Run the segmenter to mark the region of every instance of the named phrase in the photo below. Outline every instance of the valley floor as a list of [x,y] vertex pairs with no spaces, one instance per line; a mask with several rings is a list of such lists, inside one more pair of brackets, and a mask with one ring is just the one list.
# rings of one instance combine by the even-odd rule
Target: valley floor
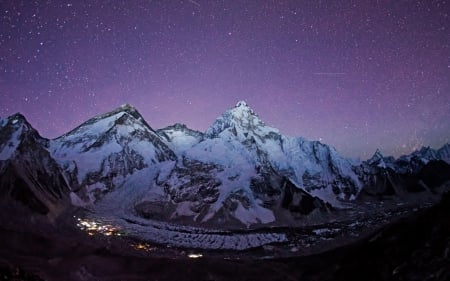
[[156,245],[124,235],[107,235],[96,233],[92,235],[71,226],[65,227],[44,224],[35,219],[19,226],[11,216],[8,221],[3,213],[1,217],[0,240],[0,278],[7,280],[300,280],[443,280],[448,280],[450,276],[450,221],[447,216],[450,211],[450,194],[447,194],[440,204],[430,207],[427,200],[419,201],[413,206],[395,200],[387,201],[381,206],[375,202],[358,205],[344,211],[348,214],[347,219],[303,228],[288,228],[270,229],[269,231],[286,235],[287,241],[242,251],[189,249]]

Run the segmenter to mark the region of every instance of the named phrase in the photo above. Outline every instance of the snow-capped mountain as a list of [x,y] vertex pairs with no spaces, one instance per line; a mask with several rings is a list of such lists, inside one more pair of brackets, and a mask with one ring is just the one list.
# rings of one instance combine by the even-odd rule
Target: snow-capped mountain
[[395,169],[394,165],[395,159],[394,157],[390,156],[385,157],[379,149],[377,149],[373,156],[369,159],[365,161],[369,166],[383,168],[388,168]]
[[369,159],[363,162],[363,165],[367,167],[377,167],[381,169],[389,169],[397,173],[404,174],[411,174],[418,173],[425,165],[431,161],[436,161],[441,160],[449,164],[450,164],[450,144],[447,143],[438,149],[433,149],[429,147],[423,147],[419,150],[415,151],[410,154],[401,156],[397,159],[391,156],[384,156],[378,148],[374,155]]
[[175,160],[177,155],[162,141],[160,137],[146,122],[134,107],[126,104],[108,113],[97,116],[87,121],[68,133],[50,142],[49,149],[53,157],[67,173],[72,188],[81,197],[81,201],[75,200],[80,204],[93,202],[101,196],[101,194],[121,185],[128,176],[132,176],[134,172],[161,162]]
[[[217,226],[230,225],[247,227],[264,224],[281,225],[329,211],[344,201],[356,198],[364,188],[370,194],[398,194],[426,187],[412,185],[411,174],[415,177],[430,160],[448,160],[450,153],[449,144],[438,150],[427,148],[401,158],[385,157],[378,150],[371,159],[357,164],[339,155],[334,148],[316,141],[309,141],[299,137],[284,136],[276,129],[266,125],[246,103],[241,101],[218,117],[204,133],[192,130],[181,124],[176,124],[156,131],[151,128],[135,108],[129,105],[124,105],[110,112],[92,118],[66,134],[53,140],[44,139],[31,127],[21,115],[14,115],[0,121],[0,147],[1,189],[3,194],[33,194],[31,202],[42,202],[38,210],[58,209],[69,201],[76,206],[88,206],[95,213],[125,217],[135,217],[192,224]],[[439,166],[445,171],[446,166]]]
[[247,151],[251,153],[259,169],[265,171],[272,170],[289,179],[297,186],[308,192],[320,194],[327,194],[328,200],[334,202],[336,195],[342,198],[348,198],[359,193],[358,177],[352,169],[352,165],[350,161],[340,156],[334,148],[316,141],[308,141],[302,138],[288,137],[280,134],[278,130],[264,124],[249,106],[245,102],[241,101],[233,108],[227,111],[215,121],[213,125],[206,131],[205,137],[212,139],[220,138],[228,142],[237,141],[241,143]]
[[423,147],[419,150],[412,153],[408,155],[404,155],[398,158],[395,162],[395,171],[402,173],[416,173],[424,166],[431,161],[442,160],[450,164],[450,145],[447,144],[437,150],[433,149],[429,147]]
[[248,105],[241,101],[233,108],[220,115],[204,135],[188,129],[184,126],[178,125],[158,131],[167,140],[174,151],[182,152],[181,158],[170,172],[158,176],[154,190],[156,198],[163,192],[166,196],[167,200],[172,205],[170,213],[155,210],[161,210],[159,200],[148,196],[137,205],[139,212],[146,215],[168,216],[173,219],[190,218],[197,222],[205,223],[212,222],[219,224],[224,220],[239,222],[246,225],[272,223],[288,217],[307,215],[316,210],[329,210],[327,203],[338,204],[338,199],[348,199],[358,194],[360,184],[351,164],[347,159],[340,157],[334,149],[318,142],[310,142],[300,138],[292,138],[281,135],[278,130],[265,125]]
[[19,114],[15,114],[7,118],[0,120],[0,198],[4,200],[3,206],[7,206],[15,202],[19,202],[35,212],[53,217],[59,214],[69,203],[69,195],[70,188],[63,173],[46,148],[48,140],[41,137],[36,130],[32,128],[23,115]]
[[[420,192],[429,190],[434,188],[445,182],[450,175],[450,160],[447,158],[449,145],[448,143],[441,148],[437,150],[427,147],[423,147],[419,150],[415,151],[408,155],[404,155],[396,159],[393,156],[385,157],[378,149],[371,158],[363,162],[357,170],[364,185],[364,193],[375,195],[398,195],[402,196],[411,192]],[[432,171],[441,171],[449,176],[442,177]]]

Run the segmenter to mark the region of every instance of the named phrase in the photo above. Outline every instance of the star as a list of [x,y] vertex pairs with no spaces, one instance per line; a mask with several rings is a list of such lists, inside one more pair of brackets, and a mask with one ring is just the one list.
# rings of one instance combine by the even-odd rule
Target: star
[[200,131],[206,130],[220,114],[241,100],[245,100],[264,121],[287,135],[329,142],[344,156],[369,158],[378,147],[387,155],[399,156],[422,144],[437,147],[450,140],[450,123],[449,36],[448,3],[444,1],[417,1],[405,8],[397,3],[356,2],[346,1],[302,3],[292,0],[277,3],[265,0],[236,2],[232,1],[128,1],[112,0],[107,3],[100,1],[36,1],[28,3],[23,1],[4,1],[0,14],[0,82],[1,118],[19,110],[43,136],[50,138],[62,135],[93,116],[109,111],[125,103],[134,105],[153,128],[161,128],[178,122]]

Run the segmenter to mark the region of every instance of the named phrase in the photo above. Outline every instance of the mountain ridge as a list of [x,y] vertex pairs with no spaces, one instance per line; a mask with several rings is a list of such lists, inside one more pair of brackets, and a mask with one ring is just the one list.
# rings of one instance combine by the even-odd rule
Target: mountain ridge
[[[246,226],[284,222],[316,215],[321,212],[329,212],[331,206],[339,207],[343,201],[354,200],[366,186],[381,181],[387,183],[374,190],[367,189],[369,194],[378,194],[387,192],[389,185],[396,184],[392,176],[385,178],[386,173],[391,173],[403,183],[403,176],[397,175],[408,171],[416,173],[430,161],[447,159],[450,151],[448,143],[438,150],[429,148],[398,159],[383,156],[378,149],[372,158],[358,164],[340,155],[332,146],[298,137],[284,136],[276,129],[266,125],[245,101],[239,102],[219,116],[204,133],[189,128],[182,123],[155,130],[147,123],[135,107],[125,104],[106,113],[94,116],[60,137],[50,140],[38,138],[62,172],[67,183],[73,205],[90,206],[95,210],[97,202],[102,202],[104,211],[108,209],[106,202],[116,206],[121,199],[113,194],[122,190],[129,192],[141,192],[142,196],[126,203],[128,210],[143,216],[199,224],[241,223]],[[5,131],[6,125],[16,120],[26,120],[22,114],[0,120],[0,129]],[[4,148],[12,135],[4,133],[5,139],[0,143],[1,153],[7,161],[8,156]],[[139,182],[141,186],[134,186]]]

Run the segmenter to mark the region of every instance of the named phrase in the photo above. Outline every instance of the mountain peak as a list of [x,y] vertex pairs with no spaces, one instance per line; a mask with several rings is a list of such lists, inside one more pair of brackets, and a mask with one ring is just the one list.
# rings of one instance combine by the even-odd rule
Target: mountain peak
[[97,132],[103,131],[113,126],[120,125],[127,123],[127,122],[132,123],[136,122],[141,123],[145,126],[152,131],[154,131],[135,107],[127,103],[112,110],[112,111],[95,116],[89,119],[74,129],[58,138],[63,138],[70,135],[79,134],[84,131]]
[[377,156],[381,158],[385,157],[384,156],[380,149],[378,148],[377,148],[374,154],[374,157]]
[[111,115],[123,112],[125,112],[129,114],[135,118],[138,119],[142,118],[141,114],[138,111],[135,107],[127,103],[121,105],[120,106],[105,115]]
[[259,117],[248,105],[245,101],[239,101],[234,108],[229,109],[216,119],[210,128],[205,132],[205,136],[211,138],[217,137],[220,133],[228,129],[232,130],[233,134],[240,135],[238,132],[241,132],[243,136],[242,138],[246,139],[249,134],[247,133],[251,132],[261,131],[257,134],[265,134],[269,132],[274,132],[278,133],[278,130],[268,127]]
[[238,112],[240,113],[244,112],[248,113],[246,115],[250,114],[253,115],[257,115],[254,112],[245,101],[238,101],[234,108],[230,110],[236,113]]
[[433,149],[429,146],[422,146],[419,151],[421,153],[425,153],[432,150]]
[[118,107],[118,110],[127,111],[129,111],[134,112],[138,110],[133,106],[131,104],[125,103]]
[[[37,136],[39,134],[28,121],[24,115],[18,112],[18,113],[13,114],[3,119],[0,119],[0,129],[10,131],[10,132],[24,129],[28,132],[36,132]],[[2,133],[5,134],[6,131]]]
[[161,128],[157,130],[159,132],[166,131],[170,130],[181,131],[193,132],[197,134],[202,134],[201,132],[194,130],[190,128],[186,125],[182,123],[175,123],[175,124],[167,126],[163,128]]
[[372,164],[377,163],[379,164],[383,162],[385,158],[380,149],[376,149],[375,153],[373,155],[370,159],[367,160],[368,163],[372,165]]
[[111,112],[111,115],[119,113],[124,112],[128,114],[133,117],[133,118],[142,122],[147,126],[150,128],[151,128],[137,109],[133,106],[127,103],[123,104]]
[[245,101],[241,100],[242,101],[238,101],[235,107],[248,107],[248,105]]
[[11,115],[1,120],[0,121],[0,125],[3,126],[9,124],[25,123],[26,124],[28,123],[25,117],[25,116],[18,112],[16,113]]
[[42,145],[47,145],[47,139],[41,137],[39,134],[21,113],[15,113],[15,114],[0,120],[0,160],[4,160],[10,157],[21,143],[26,142],[32,143],[37,142]]
[[133,106],[127,103],[125,103],[110,112],[94,117],[94,119],[101,119],[110,117],[114,115],[119,114],[125,113],[130,117],[139,121],[143,123],[150,128],[150,126],[148,125],[143,117],[137,109]]

